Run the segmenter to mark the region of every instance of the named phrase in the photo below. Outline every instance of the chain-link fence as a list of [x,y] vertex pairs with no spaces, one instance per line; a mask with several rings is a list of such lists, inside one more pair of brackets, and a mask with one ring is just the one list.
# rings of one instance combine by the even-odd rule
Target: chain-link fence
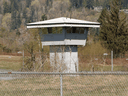
[[98,71],[102,72],[107,71],[121,71],[125,72],[123,71],[127,72],[128,70],[128,53],[127,53],[124,55],[118,55],[118,58],[117,56],[116,58],[117,54],[113,54],[114,51],[109,51],[111,52],[106,53],[108,52],[101,54],[94,54],[96,55],[92,54],[94,55],[89,54],[87,55],[88,54],[84,55],[79,55],[79,69],[80,73],[82,71]]
[[128,73],[124,72],[97,72],[79,73],[37,73],[19,72],[3,72],[1,73],[0,74],[0,96],[127,96],[128,92]]
[[[91,71],[95,72],[99,71],[97,72],[115,71],[123,71],[128,72],[128,54],[127,52],[124,56],[122,55],[118,55],[117,59],[116,57],[115,59],[116,55],[115,53],[114,55],[112,51],[107,52],[102,54],[90,54],[86,55],[88,54],[82,55],[84,54],[79,54],[78,59],[79,59],[78,62],[79,62],[78,65],[78,71],[81,72],[86,72]],[[57,60],[54,61],[54,59],[50,61],[49,53],[45,54],[47,53],[43,54],[37,53],[35,56],[35,61],[33,62],[32,63],[31,59],[26,56],[21,62],[22,64],[21,71],[28,71],[45,72],[60,72],[61,67],[59,67],[63,65],[63,66],[62,70],[63,69],[65,69],[64,67],[67,67],[65,66],[64,65],[67,65],[64,63],[62,63],[63,61],[62,57],[61,60],[58,60],[58,58],[59,57],[57,53],[55,58],[57,59]],[[76,58],[71,58],[72,61],[75,61]],[[60,65],[58,68],[58,64]]]

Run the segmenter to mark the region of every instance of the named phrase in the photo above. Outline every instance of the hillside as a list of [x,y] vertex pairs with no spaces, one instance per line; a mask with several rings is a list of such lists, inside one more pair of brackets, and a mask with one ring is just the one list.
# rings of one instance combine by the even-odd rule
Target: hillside
[[[11,31],[20,28],[21,25],[23,25],[25,26],[27,22],[31,22],[38,21],[46,19],[50,19],[58,17],[69,17],[87,20],[96,21],[97,21],[97,18],[94,18],[90,17],[89,19],[89,16],[96,15],[96,13],[94,10],[97,6],[99,9],[100,5],[102,8],[108,7],[106,8],[109,8],[109,0],[1,0],[0,3],[0,25],[5,28],[9,30],[7,31]],[[128,8],[127,3],[128,5],[128,1],[127,0],[123,0],[122,5],[123,3],[123,7],[121,8]]]
[[[94,5],[96,5],[96,1],[94,0],[94,1],[92,0],[93,3],[90,6],[90,2],[87,1],[89,0],[1,0],[0,3],[0,43],[0,52],[16,52],[22,49],[21,46],[24,44],[22,43],[28,39],[23,38],[27,35],[26,32],[26,23],[31,22],[49,19],[60,17],[68,17],[73,18],[86,20],[95,21],[99,18],[100,12],[96,11],[91,7]],[[102,1],[101,4],[103,3]]]
[[[42,51],[41,46],[38,45],[42,43],[40,43],[38,34],[39,30],[35,29],[29,30],[26,28],[26,24],[30,22],[32,22],[61,17],[66,17],[78,19],[93,21],[97,21],[101,13],[102,9],[106,7],[108,9],[110,8],[109,4],[109,0],[0,0],[0,54],[15,53],[19,51],[25,51],[26,61],[31,61],[31,59],[35,60],[36,55],[41,52],[45,52],[45,54],[48,54],[48,47]],[[104,61],[99,57],[93,56],[96,55],[100,55],[108,51],[101,46],[98,35],[99,35],[98,30],[93,28],[91,28],[89,32],[87,42],[87,46],[85,47],[79,47],[79,55],[80,59],[81,67],[86,66],[85,62],[93,63],[92,62],[91,60],[95,58],[100,58],[99,60]],[[124,9],[128,8],[128,0],[123,0],[122,5],[122,9]],[[89,61],[84,60],[88,54],[90,54],[90,58],[88,59]],[[99,62],[99,64],[103,64],[103,62]],[[45,31],[45,28],[41,30]],[[32,57],[30,58],[26,56],[28,56]],[[36,62],[39,63],[41,62]],[[90,64],[89,67],[91,66]],[[86,69],[81,69],[84,70]]]

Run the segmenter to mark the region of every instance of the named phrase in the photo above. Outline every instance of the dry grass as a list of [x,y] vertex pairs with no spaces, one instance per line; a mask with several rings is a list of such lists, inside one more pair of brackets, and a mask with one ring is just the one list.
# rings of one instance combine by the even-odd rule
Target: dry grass
[[21,56],[17,56],[5,55],[0,55],[0,69],[5,69],[16,70],[20,70],[22,62],[22,57]]
[[[128,92],[128,76],[126,75],[121,75],[117,76],[113,75],[102,76],[97,75],[93,76],[63,76],[63,96],[95,96],[93,95],[102,96],[127,96]],[[42,76],[30,77],[21,79],[9,80],[1,80],[0,83],[0,96],[31,96],[60,96],[60,80],[59,76],[48,76],[44,75],[46,76]]]
[[[110,52],[106,52],[108,51],[102,47],[100,43],[101,42],[98,42],[94,43],[90,44],[92,45],[87,45],[84,47],[80,47],[80,45],[78,49],[79,55],[79,71],[92,71],[92,67],[94,67],[94,71],[111,71],[111,59]],[[0,55],[0,69],[6,69],[15,70],[19,70],[21,69],[22,61],[22,56],[3,55]],[[126,58],[118,58],[114,59],[113,64],[114,62],[114,71],[128,71],[128,61],[126,60],[128,57],[127,55]],[[40,71],[49,72],[53,71],[52,65],[51,67],[48,60],[44,65],[42,69],[40,69]],[[46,53],[48,58],[49,54],[49,46],[44,47],[43,49],[45,53],[45,55]],[[104,55],[103,57],[103,53],[108,53],[109,55],[105,57]]]
[[[93,58],[92,62],[91,59],[89,56],[79,56],[79,71],[92,71],[92,64],[94,68],[94,71],[111,71],[111,59],[107,58],[105,62],[102,61],[104,60],[100,57],[98,57],[100,58],[96,57],[97,58],[99,59],[96,61],[97,60],[93,60],[96,58]],[[17,71],[21,69],[22,61],[22,56],[16,56],[4,55],[0,55],[0,69],[6,69],[10,70]],[[116,58],[118,59],[114,59],[114,71],[128,71],[128,65],[127,67],[128,60],[127,62],[126,58]],[[52,65],[51,67],[48,60],[47,63],[46,61],[42,69],[40,70],[46,72],[51,72],[53,70],[52,67]]]
[[[92,71],[92,66],[94,67],[94,71],[111,71],[111,56],[110,51],[107,50],[101,46],[100,41],[95,43],[94,44],[93,40],[90,46],[89,44],[84,47],[80,47],[78,50],[79,54],[79,70],[82,71]],[[127,55],[125,58],[114,58],[113,61],[114,69],[112,70],[117,71],[128,71],[128,67],[127,65],[128,61],[126,60],[128,57]],[[107,53],[108,53],[108,56],[105,56],[102,54]]]

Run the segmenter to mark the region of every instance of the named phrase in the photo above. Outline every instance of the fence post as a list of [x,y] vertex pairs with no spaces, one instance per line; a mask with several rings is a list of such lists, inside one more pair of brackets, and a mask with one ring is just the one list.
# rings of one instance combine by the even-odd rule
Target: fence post
[[113,51],[111,51],[111,71],[113,71]]
[[24,69],[24,64],[25,66],[24,61],[24,49],[22,53],[23,57],[23,71]]
[[62,87],[63,82],[62,78],[62,74],[60,74],[60,92],[61,96],[63,96],[63,85]]

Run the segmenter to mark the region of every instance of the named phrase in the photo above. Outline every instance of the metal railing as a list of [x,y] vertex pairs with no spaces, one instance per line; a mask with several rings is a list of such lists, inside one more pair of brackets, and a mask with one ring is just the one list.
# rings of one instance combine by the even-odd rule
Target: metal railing
[[53,73],[35,72],[0,72],[0,96],[127,96],[128,92],[128,72],[89,72],[71,73]]

